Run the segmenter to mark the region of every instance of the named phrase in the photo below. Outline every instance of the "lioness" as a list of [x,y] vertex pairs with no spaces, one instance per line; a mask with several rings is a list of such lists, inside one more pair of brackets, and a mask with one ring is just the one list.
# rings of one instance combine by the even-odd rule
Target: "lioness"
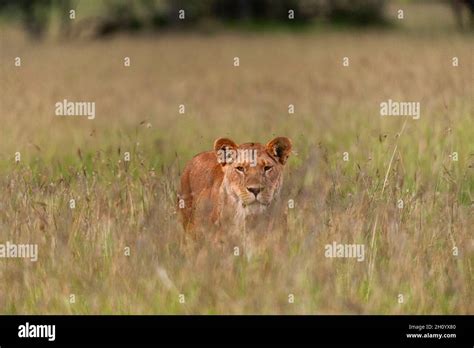
[[276,200],[281,190],[283,178],[283,169],[292,149],[291,140],[285,137],[277,137],[265,145],[258,143],[247,143],[239,145],[227,138],[220,138],[215,141],[213,151],[204,152],[197,155],[186,165],[181,178],[181,192],[179,196],[179,207],[182,214],[182,222],[186,231],[194,231],[199,228],[206,229],[215,226],[222,232],[232,230],[244,230],[251,227],[268,230],[273,228],[276,205]]

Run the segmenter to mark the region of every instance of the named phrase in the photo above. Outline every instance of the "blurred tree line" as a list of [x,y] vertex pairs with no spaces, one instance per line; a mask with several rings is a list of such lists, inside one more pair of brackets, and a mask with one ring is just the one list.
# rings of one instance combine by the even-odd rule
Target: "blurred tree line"
[[[387,0],[133,0],[103,0],[99,1],[89,0],[0,0],[0,13],[7,13],[9,18],[20,21],[31,36],[38,39],[46,34],[52,21],[57,22],[61,34],[67,36],[77,36],[84,30],[88,30],[92,36],[98,37],[121,31],[133,31],[191,26],[206,20],[238,23],[244,21],[287,23],[294,10],[294,21],[304,23],[319,19],[335,22],[348,22],[352,24],[365,25],[384,23],[384,10]],[[75,10],[74,15],[69,12]]]

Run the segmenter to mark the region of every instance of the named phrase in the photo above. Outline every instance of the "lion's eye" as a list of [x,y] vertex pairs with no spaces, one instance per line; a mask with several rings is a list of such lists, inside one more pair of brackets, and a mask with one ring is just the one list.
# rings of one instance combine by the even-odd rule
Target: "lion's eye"
[[240,166],[239,166],[235,168],[237,169],[236,170],[243,173],[244,171],[244,167]]
[[271,166],[265,166],[264,169],[265,173],[266,172],[270,171],[273,167]]

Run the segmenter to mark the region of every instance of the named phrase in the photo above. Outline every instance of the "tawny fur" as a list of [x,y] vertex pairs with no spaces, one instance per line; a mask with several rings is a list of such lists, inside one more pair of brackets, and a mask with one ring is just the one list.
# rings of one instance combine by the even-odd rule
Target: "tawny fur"
[[[186,231],[207,230],[215,227],[219,230],[235,228],[240,229],[245,228],[245,224],[257,225],[262,221],[266,222],[265,229],[271,229],[273,225],[271,215],[275,214],[276,202],[280,192],[283,180],[283,169],[291,150],[291,142],[288,138],[278,137],[271,141],[266,146],[258,143],[235,144],[232,140],[223,138],[217,139],[214,145],[214,151],[200,153],[188,162],[184,169],[181,179],[180,202],[179,206],[182,217],[183,225]],[[245,153],[245,151],[257,154],[253,162],[245,161],[239,161],[234,157],[230,157],[230,161],[222,162],[221,153],[229,154],[238,152]]]

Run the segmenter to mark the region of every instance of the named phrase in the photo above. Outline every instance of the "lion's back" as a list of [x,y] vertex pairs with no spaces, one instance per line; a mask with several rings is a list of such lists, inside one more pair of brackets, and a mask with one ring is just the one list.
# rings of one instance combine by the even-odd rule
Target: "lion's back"
[[193,213],[196,209],[196,206],[199,201],[205,201],[211,207],[217,203],[218,197],[218,191],[223,179],[223,172],[220,165],[217,161],[215,152],[210,151],[201,153],[195,156],[186,164],[181,177],[181,183],[180,198],[184,200],[184,206],[180,209],[183,215],[183,223],[185,227],[191,222]]

